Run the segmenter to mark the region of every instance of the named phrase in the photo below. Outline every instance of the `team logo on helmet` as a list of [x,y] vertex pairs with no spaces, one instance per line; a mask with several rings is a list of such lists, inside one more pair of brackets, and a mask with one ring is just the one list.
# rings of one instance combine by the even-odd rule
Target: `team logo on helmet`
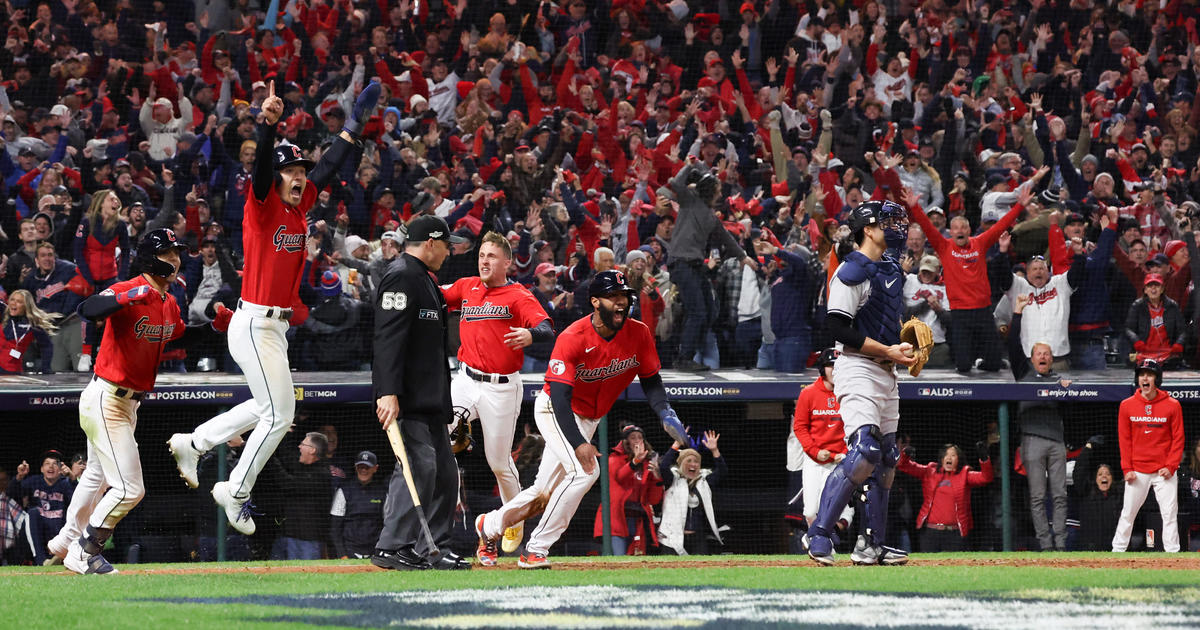
[[615,273],[615,279],[618,284],[622,285],[626,284],[626,281],[624,273],[618,270]]

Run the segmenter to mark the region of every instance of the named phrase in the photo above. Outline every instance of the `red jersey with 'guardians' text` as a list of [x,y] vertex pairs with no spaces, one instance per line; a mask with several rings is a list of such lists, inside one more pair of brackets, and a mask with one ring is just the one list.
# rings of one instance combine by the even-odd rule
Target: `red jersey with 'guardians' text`
[[588,316],[574,322],[558,336],[545,375],[546,384],[543,391],[550,394],[549,382],[558,382],[573,386],[572,409],[579,417],[593,419],[599,418],[609,412],[613,404],[635,377],[644,378],[652,376],[660,370],[660,364],[652,335],[645,324],[635,319],[627,319],[616,335],[607,341],[596,332],[592,324],[592,317]]
[[307,230],[306,213],[314,204],[319,192],[310,180],[306,184],[299,207],[284,204],[273,184],[265,200],[257,200],[251,186],[245,202],[243,225],[243,243],[245,259],[243,274],[242,299],[253,304],[289,308],[297,299],[299,283],[306,257],[306,242]]
[[818,457],[819,450],[828,450],[832,456],[825,462],[833,462],[832,455],[847,452],[843,421],[840,415],[839,405],[833,391],[827,388],[823,379],[818,378],[815,382],[804,388],[799,395],[793,418],[793,432],[804,451],[814,462],[823,463]]
[[461,343],[457,357],[460,361],[475,370],[487,373],[508,374],[520,371],[524,357],[522,348],[509,348],[505,343],[504,335],[511,333],[511,327],[532,328],[549,318],[529,289],[520,284],[512,283],[489,289],[479,276],[470,276],[441,287],[449,310],[461,312],[459,331]]
[[181,336],[185,329],[176,300],[170,293],[159,294],[143,276],[114,284],[100,295],[116,295],[142,285],[151,286],[152,292],[143,302],[128,304],[107,317],[94,371],[96,376],[119,386],[141,391],[148,391],[154,387],[158,366],[164,347],[168,342]]
[[1164,467],[1174,474],[1180,464],[1184,446],[1184,429],[1181,407],[1177,400],[1163,390],[1158,390],[1158,394],[1153,401],[1146,401],[1139,391],[1123,401],[1119,407],[1118,425],[1121,465],[1123,472],[1155,473]]

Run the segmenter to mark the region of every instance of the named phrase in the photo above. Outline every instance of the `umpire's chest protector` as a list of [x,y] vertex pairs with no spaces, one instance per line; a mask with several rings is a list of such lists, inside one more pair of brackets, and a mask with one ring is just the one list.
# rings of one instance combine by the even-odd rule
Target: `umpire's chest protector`
[[903,271],[894,259],[886,255],[879,261],[875,261],[856,251],[849,254],[837,272],[839,280],[848,286],[855,286],[864,283],[869,283],[865,301],[859,308],[854,318],[854,326],[866,336],[886,345],[898,344],[900,340],[901,317],[904,311],[903,289],[905,282]]

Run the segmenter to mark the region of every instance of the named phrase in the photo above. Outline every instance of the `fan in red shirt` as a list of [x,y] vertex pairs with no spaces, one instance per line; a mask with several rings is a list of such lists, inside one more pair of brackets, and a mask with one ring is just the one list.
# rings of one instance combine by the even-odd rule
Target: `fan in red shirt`
[[[965,217],[954,217],[950,223],[950,239],[945,238],[929,220],[925,213],[915,202],[915,196],[909,191],[906,201],[910,218],[922,228],[942,264],[951,310],[950,343],[956,367],[960,373],[969,373],[977,356],[983,358],[982,370],[997,371],[1002,368],[1002,346],[996,333],[992,310],[990,285],[987,270],[987,252],[1013,224],[1024,208],[1033,198],[1030,185],[1018,189],[1016,203],[1004,216],[991,227],[977,236],[970,236],[970,224]],[[1038,181],[1049,170],[1044,167],[1033,176],[1033,181]]]
[[1141,359],[1135,369],[1136,392],[1120,404],[1118,420],[1118,430],[1122,468],[1125,481],[1124,504],[1112,542],[1114,552],[1123,552],[1127,550],[1135,519],[1149,491],[1153,487],[1162,519],[1161,539],[1164,552],[1180,552],[1179,531],[1177,521],[1178,503],[1177,492],[1178,478],[1176,473],[1181,461],[1184,447],[1184,431],[1181,405],[1170,394],[1159,389],[1162,382],[1162,364],[1152,359]]
[[[792,422],[792,433],[789,437],[789,462],[793,451],[798,449],[799,471],[802,485],[797,490],[803,489],[803,517],[807,526],[815,519],[820,505],[820,498],[828,476],[845,457],[847,449],[843,424],[838,403],[833,391],[832,367],[840,354],[835,348],[827,348],[819,356],[816,364],[820,377],[802,390],[797,401]],[[836,526],[839,536],[844,534],[853,516],[853,506],[848,504],[844,509]],[[795,501],[796,491],[790,494]]]
[[476,519],[476,529],[480,539],[477,556],[493,547],[501,532],[542,509],[547,510],[533,532],[517,565],[531,569],[549,568],[548,551],[566,529],[584,495],[598,477],[598,450],[589,442],[597,426],[636,375],[640,379],[644,394],[670,436],[684,444],[692,443],[669,402],[659,372],[660,364],[651,331],[644,324],[629,318],[629,305],[634,293],[626,284],[623,272],[609,270],[596,274],[589,288],[589,298],[595,310],[591,316],[576,321],[558,336],[545,377],[546,383],[534,402],[534,418],[547,444],[535,483],[499,508]]
[[193,433],[174,434],[168,443],[182,477],[192,489],[198,486],[196,467],[201,454],[252,428],[242,455],[226,481],[216,482],[211,493],[234,529],[248,536],[256,531],[249,498],[259,474],[292,424],[295,408],[295,399],[288,359],[286,333],[293,315],[306,256],[307,212],[314,204],[320,191],[333,180],[344,161],[357,153],[364,124],[376,107],[381,87],[374,81],[360,93],[345,126],[316,165],[304,157],[299,148],[287,143],[275,146],[276,126],[285,108],[272,82],[262,108],[265,122],[260,123],[250,193],[246,198],[243,223],[244,278],[237,310],[231,314],[223,306],[216,308],[218,327],[228,325],[229,351],[244,373],[253,398],[200,425]]
[[[134,433],[138,408],[145,392],[153,388],[160,359],[167,343],[183,335],[185,329],[176,300],[168,290],[177,279],[181,246],[172,230],[163,228],[149,232],[139,246],[136,264],[141,273],[132,279],[118,283],[83,301],[77,309],[86,320],[106,320],[94,376],[79,398],[80,425],[87,435],[90,462],[68,509],[67,524],[87,519],[86,530],[70,542],[58,537],[51,543],[51,551],[62,556],[65,567],[79,574],[104,574],[117,572],[99,553],[117,525],[141,500],[145,493],[140,458]],[[60,552],[66,542],[65,554]]]
[[[478,417],[483,430],[485,454],[497,481],[502,502],[512,500],[521,490],[518,472],[511,456],[516,425],[524,392],[520,372],[524,357],[522,349],[535,342],[552,341],[554,333],[548,316],[530,290],[521,284],[510,282],[506,276],[512,263],[511,244],[498,233],[489,231],[483,236],[478,255],[478,276],[466,277],[442,288],[448,309],[461,312],[459,334],[461,343],[458,354],[461,368],[451,383],[451,394],[457,422],[469,422]],[[523,537],[523,524],[519,523],[505,530],[503,549],[510,554],[518,548]],[[495,564],[495,553],[480,553],[480,563],[488,567]]]

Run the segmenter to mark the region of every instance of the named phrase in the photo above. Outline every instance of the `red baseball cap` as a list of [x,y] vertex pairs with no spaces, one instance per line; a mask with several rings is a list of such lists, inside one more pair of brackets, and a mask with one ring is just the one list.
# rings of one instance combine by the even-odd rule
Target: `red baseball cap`
[[1144,279],[1144,286],[1151,284],[1157,284],[1162,285],[1164,284],[1163,277],[1159,274],[1147,274]]
[[543,262],[538,265],[535,270],[535,276],[541,276],[550,273],[556,273],[556,269],[555,265],[549,262]]

